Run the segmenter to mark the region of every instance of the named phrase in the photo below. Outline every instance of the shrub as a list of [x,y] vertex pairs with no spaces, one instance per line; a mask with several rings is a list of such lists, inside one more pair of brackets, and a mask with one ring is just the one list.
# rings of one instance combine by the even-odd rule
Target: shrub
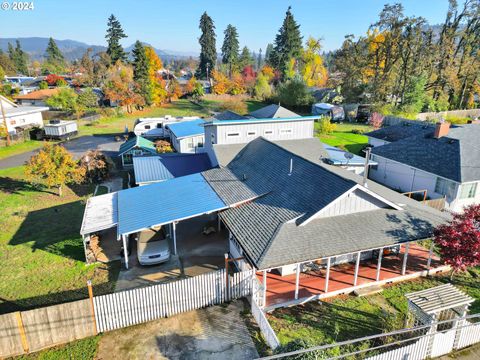
[[236,99],[230,99],[232,100],[227,100],[223,102],[218,106],[218,110],[221,111],[225,111],[227,110],[235,112],[239,114],[244,114],[248,112],[248,111],[246,103]]
[[382,126],[384,118],[384,116],[377,112],[375,112],[371,114],[371,115],[369,123],[374,129],[378,129]]
[[336,130],[336,124],[331,123],[331,121],[329,117],[321,117],[318,123],[319,124],[318,129],[319,133],[322,134],[329,134]]
[[97,96],[92,89],[93,88],[86,88],[83,92],[78,95],[77,102],[79,106],[86,109],[91,108],[98,106],[98,100]]
[[256,82],[254,88],[254,94],[257,99],[263,100],[270,97],[272,92],[272,90],[267,78],[267,77],[262,74],[261,74],[257,76]]
[[59,92],[53,95],[46,100],[46,104],[51,107],[55,109],[62,110],[77,110],[77,94],[70,88],[62,88]]
[[173,152],[173,149],[171,145],[168,141],[162,140],[158,140],[155,142],[155,146],[158,153],[169,153]]
[[352,128],[351,133],[355,134],[360,135],[364,134],[366,132],[362,129],[353,129]]
[[45,81],[41,81],[39,84],[39,89],[48,89],[48,83]]
[[101,152],[97,150],[89,150],[80,160],[79,164],[83,171],[85,175],[84,181],[90,183],[100,183],[109,176],[110,169],[110,165],[105,155]]
[[285,82],[279,85],[277,91],[277,99],[280,103],[288,106],[297,107],[307,106],[312,104],[314,100],[302,78],[297,76],[292,79]]

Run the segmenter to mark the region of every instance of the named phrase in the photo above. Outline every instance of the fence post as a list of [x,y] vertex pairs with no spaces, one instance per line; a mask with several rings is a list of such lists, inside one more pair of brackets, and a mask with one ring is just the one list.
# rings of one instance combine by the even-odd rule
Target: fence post
[[224,254],[225,260],[225,302],[228,302],[229,300],[229,277],[228,270],[229,264],[228,253],[226,253]]
[[88,280],[87,283],[89,297],[90,301],[91,309],[91,314],[93,323],[94,335],[97,335],[98,333],[97,325],[96,321],[94,303],[93,296],[93,292],[91,280]]
[[19,330],[22,346],[24,350],[25,354],[29,352],[29,347],[27,338],[23,322],[22,316],[20,311],[16,312],[17,323]]

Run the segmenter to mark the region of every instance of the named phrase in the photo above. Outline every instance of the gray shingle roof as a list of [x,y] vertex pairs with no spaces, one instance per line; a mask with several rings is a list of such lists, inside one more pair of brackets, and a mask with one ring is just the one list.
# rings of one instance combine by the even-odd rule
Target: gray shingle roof
[[301,116],[279,105],[275,104],[270,105],[266,106],[250,113],[250,115],[254,117],[259,119],[272,118],[284,118],[297,117]]
[[364,135],[374,138],[391,142],[395,142],[412,136],[432,134],[435,128],[433,124],[426,123],[416,124],[409,122],[397,125],[387,126],[367,133]]
[[[361,177],[343,169],[322,163],[315,164],[294,154],[279,146],[262,138],[258,138],[246,145],[226,168],[206,171],[204,175],[216,192],[226,202],[232,202],[236,192],[236,180],[241,179],[242,184],[259,197],[254,200],[226,210],[219,215],[241,245],[249,259],[260,269],[267,268],[378,247],[429,237],[434,227],[445,221],[447,217],[441,213],[373,182],[369,182],[368,189],[395,203],[404,205],[404,211],[385,208],[362,213],[316,219],[300,226],[298,225],[344,193],[363,181]],[[226,170],[225,181],[211,182],[215,171]],[[288,176],[290,159],[293,159],[293,174]],[[234,186],[228,186],[232,182]],[[246,198],[242,195],[238,198]]]
[[248,119],[248,117],[244,116],[232,111],[228,110],[226,111],[225,111],[215,115],[214,118],[218,120],[235,120]]
[[479,143],[480,135],[480,125],[476,124],[469,124],[450,129],[448,135],[437,139],[428,135],[424,136],[422,135],[410,137],[399,141],[374,148],[371,153],[396,161],[459,182],[463,182],[476,181],[480,180],[480,147]]

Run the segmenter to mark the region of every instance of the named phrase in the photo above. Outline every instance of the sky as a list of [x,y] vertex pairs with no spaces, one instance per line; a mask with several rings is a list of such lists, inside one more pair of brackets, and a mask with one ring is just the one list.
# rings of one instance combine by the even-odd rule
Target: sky
[[[200,34],[198,26],[200,16],[205,11],[211,16],[216,27],[217,41],[217,48],[221,47],[223,32],[229,23],[237,27],[241,46],[248,46],[251,50],[265,49],[267,43],[272,42],[283,20],[287,7],[291,5],[294,16],[299,24],[304,40],[309,36],[323,39],[324,50],[333,50],[340,47],[346,34],[360,35],[365,33],[371,23],[375,22],[384,4],[395,1],[381,0],[208,0],[33,0],[34,9],[26,11],[0,10],[0,37],[53,37],[57,39],[68,39],[80,41],[93,45],[105,45],[105,30],[108,16],[113,13],[119,20],[128,38],[122,41],[123,45],[128,46],[138,39],[159,49],[199,53],[198,38]],[[448,0],[401,0],[407,15],[423,16],[431,24],[438,24],[443,22],[448,6]],[[10,3],[14,0],[2,0]]]

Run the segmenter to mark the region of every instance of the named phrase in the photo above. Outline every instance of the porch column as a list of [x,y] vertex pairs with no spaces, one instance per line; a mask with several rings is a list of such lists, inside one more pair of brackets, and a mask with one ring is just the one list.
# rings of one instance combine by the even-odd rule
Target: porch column
[[86,236],[83,235],[82,237],[84,249],[84,252],[86,264],[90,264],[89,263],[87,256],[87,252],[86,239],[90,237],[88,236],[90,235]]
[[381,270],[381,266],[383,254],[384,249],[383,247],[379,249],[379,253],[377,267],[376,276],[376,280],[377,282],[380,281]]
[[433,240],[432,243],[430,247],[428,260],[427,263],[427,275],[429,275],[429,272],[431,268],[431,264],[434,248],[434,244]]
[[173,248],[174,252],[174,255],[177,255],[176,237],[176,223],[174,222],[172,222],[173,241],[174,249]]
[[296,274],[295,291],[295,300],[297,300],[298,299],[299,291],[300,272],[300,270],[301,264],[300,266],[299,262],[296,267]]
[[264,287],[263,296],[263,307],[266,307],[266,301],[267,283],[267,272],[265,269],[263,272],[263,289]]
[[331,264],[331,257],[328,257],[327,260],[327,267],[325,281],[325,293],[328,293],[329,283],[330,272]]
[[354,286],[357,286],[358,276],[359,269],[360,263],[361,252],[359,251],[356,256],[356,261],[354,277]]
[[404,275],[406,274],[406,270],[407,264],[408,255],[410,243],[406,243],[405,247],[405,251],[403,259],[402,272],[401,274]]
[[130,268],[129,267],[128,264],[128,255],[127,236],[129,235],[122,235],[122,239],[124,252],[124,257],[126,269]]

